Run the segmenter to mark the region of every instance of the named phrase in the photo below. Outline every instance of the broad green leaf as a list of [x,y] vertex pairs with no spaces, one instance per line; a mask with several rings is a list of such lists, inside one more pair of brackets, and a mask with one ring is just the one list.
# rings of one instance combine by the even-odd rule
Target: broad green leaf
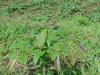
[[62,49],[62,44],[59,42],[56,43],[52,46],[58,51],[62,50],[63,48]]
[[37,75],[41,75],[39,72]]
[[48,47],[54,44],[55,42],[53,41],[57,41],[56,31],[55,33],[53,30],[49,30],[48,40],[47,41]]
[[52,61],[56,60],[57,56],[57,53],[51,50],[48,51],[50,57]]
[[37,64],[38,59],[45,54],[46,51],[40,51],[36,52],[33,58],[34,63]]
[[24,64],[25,64],[28,58],[28,57],[27,53],[23,53],[23,55],[21,57],[21,63]]
[[56,67],[52,66],[48,68],[51,70],[54,70],[55,68]]
[[67,48],[63,48],[64,52],[65,55],[68,56],[71,54],[71,50]]
[[8,56],[10,59],[11,60],[15,59],[17,57],[18,51],[19,50],[15,50],[11,51],[8,55]]
[[36,37],[36,47],[40,48],[44,47],[45,41],[46,43],[47,33],[47,29],[44,29],[43,31],[39,33]]
[[22,49],[24,48],[24,41],[23,40],[19,40],[18,43],[18,47]]
[[72,53],[68,56],[72,66],[74,66],[76,62],[76,60],[73,53]]

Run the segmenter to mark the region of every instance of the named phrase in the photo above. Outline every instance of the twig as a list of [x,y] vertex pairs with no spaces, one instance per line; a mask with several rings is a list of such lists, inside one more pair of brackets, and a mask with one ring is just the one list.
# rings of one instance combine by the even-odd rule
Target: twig
[[25,69],[30,70],[35,69],[33,70],[40,68],[40,65],[35,65],[37,66],[33,66],[28,68],[28,67]]
[[54,64],[55,68],[59,75],[60,71],[60,59],[58,55],[56,62],[55,60]]
[[12,70],[17,60],[17,58],[12,61],[14,62],[12,62],[10,67],[9,70],[10,72]]
[[67,59],[63,56],[62,57],[63,61],[64,59],[65,65],[66,63],[68,67],[71,68],[72,68],[71,64],[69,63]]
[[88,52],[88,50],[83,44],[79,42],[78,44],[81,49],[86,52]]

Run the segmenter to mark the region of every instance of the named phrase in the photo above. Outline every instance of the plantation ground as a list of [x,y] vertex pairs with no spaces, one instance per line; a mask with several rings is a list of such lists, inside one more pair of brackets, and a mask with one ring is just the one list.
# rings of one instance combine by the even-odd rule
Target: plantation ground
[[99,75],[100,73],[100,13],[100,0],[48,0],[21,0],[23,1],[17,0],[8,0],[10,1],[5,0],[1,0],[0,3],[0,75]]

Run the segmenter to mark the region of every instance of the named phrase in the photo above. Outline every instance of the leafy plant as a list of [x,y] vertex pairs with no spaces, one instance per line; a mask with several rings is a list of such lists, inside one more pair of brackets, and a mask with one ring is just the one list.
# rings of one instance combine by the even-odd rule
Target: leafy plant
[[[100,38],[99,40],[100,33],[99,12],[100,10],[98,6],[99,2],[99,0],[94,1],[92,0],[87,1],[81,0],[75,0],[71,1],[67,0],[34,0],[22,1],[12,0],[8,1],[7,5],[6,4],[7,1],[1,1],[0,16],[0,74],[5,75],[17,75],[15,74],[22,75],[29,75],[33,74],[38,75],[86,75],[98,75],[100,74],[99,63],[99,58],[100,50],[99,52],[100,42],[99,44]],[[3,4],[1,3],[4,2]]]

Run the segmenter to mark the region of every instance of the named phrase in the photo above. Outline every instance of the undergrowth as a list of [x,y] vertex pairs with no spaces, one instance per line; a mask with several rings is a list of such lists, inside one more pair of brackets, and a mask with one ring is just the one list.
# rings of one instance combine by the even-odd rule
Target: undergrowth
[[[99,12],[99,0],[91,0],[87,1],[79,0],[70,1],[66,0],[49,0],[51,1],[45,0],[36,0],[24,1],[10,0],[8,4],[5,5],[5,3],[1,5],[0,12],[0,63],[0,75],[99,75],[100,73],[100,60],[99,56],[100,52],[99,50],[100,44],[100,38],[99,40],[100,32],[100,28],[99,24],[100,19]],[[1,0],[0,4],[3,2]]]

